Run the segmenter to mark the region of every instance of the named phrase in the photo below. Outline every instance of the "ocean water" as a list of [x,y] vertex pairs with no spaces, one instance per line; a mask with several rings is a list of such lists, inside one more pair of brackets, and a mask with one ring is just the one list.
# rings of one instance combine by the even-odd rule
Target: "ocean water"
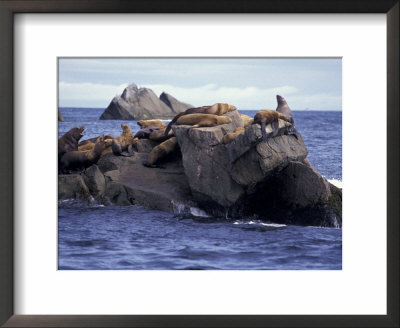
[[[137,206],[109,206],[81,201],[65,200],[59,202],[58,223],[58,264],[60,270],[193,270],[342,270],[342,230],[333,228],[311,227],[280,225],[258,221],[253,218],[242,218],[238,220],[224,220],[160,212]],[[313,166],[330,181],[340,184],[342,179],[342,114],[338,111],[293,111],[297,129],[302,135],[309,152],[308,158]],[[92,108],[60,108],[66,122],[59,122],[58,138],[74,126],[82,125],[86,127],[82,140],[104,134],[119,136],[121,132],[121,123],[128,123],[134,134],[139,128],[135,121],[98,120],[104,109]],[[252,117],[257,111],[241,111]]]

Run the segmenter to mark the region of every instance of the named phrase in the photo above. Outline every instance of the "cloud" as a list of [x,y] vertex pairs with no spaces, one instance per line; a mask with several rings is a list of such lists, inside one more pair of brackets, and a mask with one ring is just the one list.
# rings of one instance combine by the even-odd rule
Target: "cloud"
[[[159,95],[163,92],[167,92],[179,100],[197,106],[212,104],[218,102],[224,102],[233,104],[240,109],[260,109],[265,108],[276,109],[276,94],[284,95],[292,109],[296,109],[341,110],[341,97],[325,93],[308,95],[303,93],[294,86],[286,85],[273,88],[261,88],[252,86],[248,87],[228,87],[215,84],[207,84],[196,87],[184,87],[165,84],[149,84],[138,86],[149,88]],[[60,82],[59,86],[60,106],[63,107],[71,106],[82,107],[106,107],[113,97],[122,93],[127,84],[116,85],[89,83],[72,83]]]
[[79,103],[81,100],[83,103],[92,102],[95,104],[101,104],[107,106],[114,96],[121,94],[123,90],[128,84],[114,85],[105,84],[87,83],[75,83],[59,82],[59,98],[61,106],[67,106],[72,103]]

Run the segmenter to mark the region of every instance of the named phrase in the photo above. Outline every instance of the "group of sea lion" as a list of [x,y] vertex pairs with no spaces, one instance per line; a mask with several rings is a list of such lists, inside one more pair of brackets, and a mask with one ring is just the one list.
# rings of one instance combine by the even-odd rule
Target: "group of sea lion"
[[[235,106],[224,103],[217,103],[213,105],[190,108],[174,117],[167,126],[162,120],[143,120],[136,122],[141,128],[134,136],[128,124],[121,124],[122,134],[115,138],[109,135],[104,135],[78,142],[83,135],[84,127],[75,127],[62,136],[58,142],[59,172],[64,173],[83,170],[96,163],[102,155],[112,152],[116,156],[134,156],[133,146],[140,139],[149,139],[160,143],[149,152],[143,165],[151,168],[159,167],[159,162],[175,152],[178,148],[177,140],[172,129],[172,125],[189,125],[193,128],[204,127],[212,127],[233,122],[230,117],[223,115],[229,112],[236,110]],[[223,143],[227,144],[231,142],[249,126],[253,124],[260,124],[263,141],[267,140],[265,128],[267,124],[271,124],[273,129],[272,137],[278,136],[279,128],[279,118],[292,124],[285,131],[285,135],[293,135],[298,139],[298,133],[295,127],[291,111],[284,98],[277,94],[278,107],[274,110],[262,109],[252,118],[244,114],[240,114],[243,122],[243,127],[239,127],[234,131],[226,134],[223,138]]]
[[282,96],[278,95],[276,96],[278,105],[275,111],[266,109],[259,111],[254,117],[253,125],[256,123],[261,124],[261,129],[262,133],[263,141],[267,141],[267,137],[265,129],[266,124],[271,123],[273,130],[273,137],[277,136],[279,129],[279,124],[278,120],[281,119],[292,124],[285,131],[285,135],[294,135],[298,140],[298,132],[294,125],[294,121],[293,116],[291,110],[286,101]]
[[284,132],[285,135],[292,135],[298,139],[298,132],[294,125],[294,121],[293,116],[291,110],[286,101],[282,96],[278,95],[276,96],[278,104],[276,110],[264,109],[259,110],[255,115],[254,118],[252,118],[244,114],[240,114],[243,122],[244,126],[243,128],[238,128],[233,132],[228,133],[224,136],[223,141],[224,144],[227,144],[231,142],[249,126],[253,124],[261,124],[261,129],[262,137],[263,141],[267,141],[266,126],[267,124],[271,124],[273,129],[272,137],[276,137],[279,132],[279,118],[291,124],[292,125],[288,126]]
[[104,135],[96,138],[95,143],[92,139],[80,146],[86,147],[79,149],[79,141],[83,135],[84,127],[82,126],[72,128],[58,140],[58,163],[59,173],[69,173],[73,171],[81,171],[94,164],[98,161],[102,153],[109,143],[109,139],[106,140]]

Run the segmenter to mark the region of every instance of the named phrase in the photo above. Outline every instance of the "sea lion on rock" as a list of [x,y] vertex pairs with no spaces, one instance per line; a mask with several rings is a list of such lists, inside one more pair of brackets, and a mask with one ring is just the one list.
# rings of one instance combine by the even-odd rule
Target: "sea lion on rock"
[[143,129],[144,128],[146,128],[152,126],[157,126],[161,128],[165,128],[167,126],[163,121],[159,120],[158,120],[152,119],[154,120],[141,120],[136,123]]
[[163,129],[157,126],[149,126],[145,128],[143,128],[137,132],[134,136],[134,138],[143,139],[148,139],[151,133],[158,130]]
[[78,143],[80,138],[82,138],[84,129],[86,129],[82,126],[78,126],[80,127],[75,127],[70,130],[61,137],[58,141],[58,161],[60,162],[61,157],[66,153],[70,151],[77,151],[78,149]]
[[[121,124],[122,130],[122,134],[118,137],[112,140],[112,142],[111,147],[114,154],[114,155],[129,156],[133,156],[133,152],[132,145],[138,140],[132,134],[131,130],[128,125],[124,124]],[[124,153],[127,150],[128,154]]]
[[245,131],[245,128],[239,127],[240,128],[235,128],[237,129],[233,132],[227,133],[223,138],[223,143],[226,144],[230,143],[231,142],[240,134],[244,131]]
[[240,116],[243,122],[244,126],[244,128],[246,128],[252,124],[253,122],[253,118],[249,116],[244,114],[240,114]]
[[[83,140],[79,142],[78,146],[83,146],[90,143],[94,143],[92,144],[94,145],[99,136],[98,136],[96,137],[95,137]],[[110,135],[104,135],[104,140],[113,139],[114,139],[114,137]]]
[[93,149],[95,145],[95,143],[91,142],[87,142],[89,143],[85,143],[84,145],[79,145],[78,148],[79,151],[85,151]]
[[206,115],[207,114],[222,115],[228,112],[233,111],[237,109],[234,105],[232,105],[225,103],[216,103],[205,110]]
[[[255,123],[261,124],[261,129],[262,133],[263,141],[267,140],[266,130],[265,132],[266,125],[274,122],[278,123],[279,118],[288,122],[289,122],[289,118],[282,114],[276,111],[267,109],[263,109],[258,112],[254,117],[254,119],[253,124],[257,124]],[[279,131],[279,124],[278,124],[278,128],[274,128],[274,131],[273,136],[276,136]]]
[[165,134],[166,136],[169,132],[173,124],[181,117],[185,115],[194,114],[205,114],[222,115],[230,111],[236,110],[236,107],[232,105],[224,103],[217,103],[211,106],[204,106],[192,108],[190,108],[181,113],[180,113],[174,117],[168,125],[166,131],[165,129]]
[[146,161],[142,162],[144,166],[153,168],[158,167],[160,167],[156,164],[158,163],[163,159],[174,152],[176,148],[177,144],[177,140],[176,137],[171,137],[171,138],[163,142],[157,146],[153,148],[151,152],[148,155]]
[[177,120],[176,124],[179,125],[192,125],[193,128],[200,127],[213,127],[218,125],[227,124],[232,122],[232,119],[226,116],[221,116],[210,114],[190,114],[182,116]]
[[[294,125],[294,121],[293,117],[292,112],[286,101],[284,97],[277,95],[276,98],[277,98],[278,106],[277,105],[276,111],[288,117],[289,121],[292,125],[292,126],[288,128],[285,132],[286,135],[294,135],[298,140],[298,132],[295,127]],[[276,129],[276,124],[274,123],[272,128]]]
[[149,135],[148,139],[156,141],[162,142],[174,136],[174,135],[173,131],[169,131],[169,132],[166,136],[165,133],[166,127],[165,127],[158,130],[152,131]]
[[[79,146],[78,149],[80,151],[84,151],[91,150],[94,148],[95,144],[94,142],[90,142],[83,145],[84,146]],[[106,136],[104,136],[104,142],[106,146],[102,154],[103,155],[105,154],[107,149],[111,147],[111,142],[112,144],[113,139],[106,139]],[[99,138],[98,136],[97,138]]]
[[82,171],[92,165],[97,163],[100,158],[102,153],[105,148],[106,144],[104,140],[104,136],[100,136],[97,140],[93,149],[88,151],[80,152],[82,151],[71,151],[64,154],[61,159],[59,169],[61,173],[69,173],[73,171]]
[[164,133],[166,134],[167,136],[173,124],[182,116],[189,114],[193,114],[206,113],[204,112],[212,106],[202,106],[200,107],[196,107],[190,108],[176,115],[169,123]]

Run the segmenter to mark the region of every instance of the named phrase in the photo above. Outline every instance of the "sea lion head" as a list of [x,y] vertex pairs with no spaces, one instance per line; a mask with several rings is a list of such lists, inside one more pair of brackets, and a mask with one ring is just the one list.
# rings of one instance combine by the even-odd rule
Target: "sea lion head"
[[86,127],[80,126],[76,127],[75,127],[68,132],[73,138],[77,141],[84,136],[83,132],[85,128]]
[[231,111],[233,111],[237,109],[236,106],[229,104],[228,105],[228,112]]
[[232,119],[230,117],[226,116],[220,116],[218,121],[220,121],[217,123],[222,124],[227,124],[232,122]]
[[286,102],[285,98],[279,95],[276,95],[277,100],[278,104],[278,105],[286,103]]
[[130,135],[132,134],[131,130],[128,125],[124,124],[121,124],[122,132],[123,135]]

